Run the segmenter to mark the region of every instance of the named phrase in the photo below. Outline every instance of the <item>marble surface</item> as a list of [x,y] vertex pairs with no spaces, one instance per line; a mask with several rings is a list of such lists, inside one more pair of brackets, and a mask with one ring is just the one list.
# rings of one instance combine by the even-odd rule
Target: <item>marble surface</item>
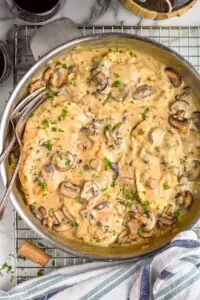
[[[139,17],[132,14],[121,5],[118,0],[67,0],[66,4],[60,13],[55,18],[65,16],[70,18],[78,24],[93,25],[126,25],[157,26],[155,25],[164,26],[195,26],[200,25],[200,1],[186,14],[180,18],[175,18],[168,20],[161,21],[147,20],[143,20]],[[11,204],[9,204],[3,219],[1,222],[0,231],[0,266],[7,258],[9,264],[12,264],[12,255],[8,255],[14,253],[14,229],[13,225],[14,219],[14,212]],[[16,24],[19,25],[27,23],[14,17],[5,4],[3,0],[0,0],[0,39],[7,40],[9,30]],[[6,102],[9,97],[10,92],[13,88],[12,83],[12,75],[7,82],[2,86],[0,86],[0,115],[2,115]],[[8,290],[12,284],[10,282],[9,276],[5,275],[0,280],[0,289]],[[2,197],[4,189],[1,183],[0,186],[0,197]]]

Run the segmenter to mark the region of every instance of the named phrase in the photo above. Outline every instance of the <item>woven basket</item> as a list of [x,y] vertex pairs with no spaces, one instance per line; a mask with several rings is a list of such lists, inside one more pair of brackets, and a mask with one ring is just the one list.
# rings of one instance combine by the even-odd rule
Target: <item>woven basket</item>
[[162,13],[150,10],[147,9],[134,2],[134,0],[120,0],[123,5],[133,13],[137,15],[142,17],[142,18],[159,20],[168,19],[174,17],[179,17],[186,13],[189,9],[193,7],[193,5],[198,1],[196,0],[191,0],[186,4],[180,8],[167,13]]

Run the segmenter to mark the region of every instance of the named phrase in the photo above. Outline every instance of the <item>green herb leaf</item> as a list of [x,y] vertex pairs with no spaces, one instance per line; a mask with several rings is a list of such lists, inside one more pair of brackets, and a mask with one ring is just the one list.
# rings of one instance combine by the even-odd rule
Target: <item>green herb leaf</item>
[[44,145],[47,150],[51,151],[52,149],[52,144],[50,140],[46,140],[48,141],[44,142]]
[[48,98],[53,99],[54,97],[54,93],[50,90],[46,90],[45,92]]
[[129,52],[129,55],[132,57],[137,57],[137,55],[132,52]]
[[114,188],[116,186],[116,182],[114,181],[112,181],[111,186],[112,187]]
[[41,187],[42,191],[46,191],[47,187],[47,183],[45,182],[39,182],[39,186]]
[[67,69],[67,65],[65,63],[64,65],[63,63],[62,68]]
[[56,261],[54,260],[52,260],[52,266],[54,267],[56,265]]
[[163,184],[163,189],[166,190],[170,189],[170,186],[166,183]]
[[49,123],[50,123],[48,119],[46,118],[42,120],[42,124],[45,128],[49,127]]
[[146,107],[143,113],[141,113],[141,115],[143,120],[146,120],[147,119],[147,115],[149,111],[149,110],[148,106],[147,109]]
[[138,228],[138,233],[142,233],[143,232],[143,228],[141,227]]
[[173,215],[176,219],[177,218],[181,215],[182,212],[179,210],[178,210],[174,212]]
[[119,88],[121,86],[121,82],[118,80],[116,80],[112,85],[112,87],[117,88]]
[[73,226],[75,229],[76,231],[79,225],[76,221],[74,221]]
[[62,110],[61,114],[58,118],[59,121],[64,120],[67,118],[67,110],[66,109],[62,109]]
[[111,161],[106,157],[104,157],[103,161],[104,165],[104,169],[107,171],[110,167],[111,165]]

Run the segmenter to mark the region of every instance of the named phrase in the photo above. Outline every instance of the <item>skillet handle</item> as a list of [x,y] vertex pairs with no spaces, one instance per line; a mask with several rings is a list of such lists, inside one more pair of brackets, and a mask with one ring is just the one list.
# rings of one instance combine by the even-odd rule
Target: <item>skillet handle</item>
[[69,41],[78,37],[82,36],[82,34],[76,25],[73,21],[67,18],[61,18],[56,20],[55,20],[41,27],[36,30],[31,38],[30,42],[30,46],[33,54],[36,61],[40,59],[43,56],[55,48]]

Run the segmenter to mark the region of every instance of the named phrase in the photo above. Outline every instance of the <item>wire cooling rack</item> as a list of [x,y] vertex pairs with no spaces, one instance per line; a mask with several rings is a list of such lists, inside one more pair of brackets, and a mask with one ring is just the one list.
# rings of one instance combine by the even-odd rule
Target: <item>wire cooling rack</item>
[[[186,58],[200,74],[200,27],[134,27],[129,26],[123,27],[111,27],[105,26],[103,27],[81,27],[80,29],[84,35],[105,32],[121,32],[135,34],[151,38],[165,45],[170,47]],[[25,223],[16,213],[15,216],[15,249],[17,250],[20,244],[23,240],[27,240],[31,241],[40,247],[45,249],[46,252],[52,256],[52,258],[48,265],[43,269],[34,263],[17,257],[15,259],[15,269],[14,276],[16,284],[31,278],[51,272],[52,270],[60,267],[84,263],[88,259],[73,257],[51,246],[45,241],[40,239]],[[30,47],[30,38],[34,32],[39,27],[27,25],[29,26],[22,26],[17,29],[14,39],[14,62],[13,83],[14,87],[25,73],[35,62]],[[200,222],[194,229],[200,240]]]

